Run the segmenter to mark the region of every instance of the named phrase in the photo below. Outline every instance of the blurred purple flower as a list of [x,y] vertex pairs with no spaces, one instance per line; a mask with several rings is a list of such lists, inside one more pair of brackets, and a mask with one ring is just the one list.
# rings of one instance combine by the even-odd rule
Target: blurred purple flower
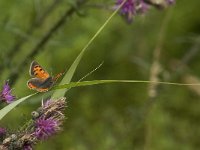
[[13,102],[15,98],[14,94],[13,96],[11,92],[12,91],[8,83],[8,81],[6,81],[4,85],[1,93],[0,94],[0,100],[5,102],[8,103],[8,104]]
[[[123,6],[121,7],[119,13],[126,19],[128,23],[131,23],[132,22],[135,15],[139,14],[144,13],[149,9],[150,5],[155,6],[158,8],[165,8],[167,6],[175,3],[175,0],[166,0],[160,1],[160,3],[159,4],[155,3],[150,0],[126,0],[124,3],[124,0],[116,0],[116,5],[117,7],[121,5]],[[123,2],[123,5],[122,4]]]
[[6,129],[1,127],[0,128],[0,137],[4,136],[6,133]]
[[[123,5],[120,10],[120,14],[126,18],[128,22],[132,22],[133,16],[134,16],[136,12],[135,5],[135,0],[127,0]],[[117,0],[116,5],[119,6],[123,3],[124,0]]]
[[166,0],[167,4],[170,5],[175,3],[175,0]]
[[144,13],[149,9],[149,5],[147,3],[146,4],[144,0],[140,0],[137,10],[139,13]]
[[58,125],[60,125],[59,121],[53,118],[46,118],[48,119],[42,118],[38,118],[40,119],[36,120],[35,124],[36,126],[34,135],[38,138],[36,139],[46,139],[50,136],[54,134],[60,130],[60,126]]

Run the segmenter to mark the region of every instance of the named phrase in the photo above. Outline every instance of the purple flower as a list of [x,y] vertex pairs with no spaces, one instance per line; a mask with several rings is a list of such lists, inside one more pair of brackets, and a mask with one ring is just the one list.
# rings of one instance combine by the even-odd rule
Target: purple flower
[[61,98],[57,100],[50,100],[52,99],[45,101],[47,102],[42,103],[42,108],[41,106],[38,110],[40,114],[40,117],[35,119],[34,123],[35,125],[34,131],[33,134],[38,140],[42,140],[46,139],[56,133],[61,130],[61,127],[60,127],[62,124],[64,119],[64,115],[63,112],[66,106],[65,99],[66,98]]
[[140,0],[137,10],[139,13],[144,13],[148,10],[149,6],[147,3],[146,4],[144,0]]
[[4,136],[6,133],[6,129],[1,127],[0,128],[0,137]]
[[6,82],[5,83],[3,87],[3,89],[0,95],[0,100],[5,102],[8,103],[12,103],[15,98],[14,94],[13,96],[11,92],[12,91],[8,83],[8,81]]
[[175,3],[175,0],[166,0],[167,4],[170,5]]
[[32,120],[25,124],[24,128],[15,134],[10,134],[5,132],[5,130],[0,128],[0,136],[2,134],[1,133],[7,135],[6,139],[4,136],[0,137],[0,141],[1,141],[0,145],[0,149],[6,150],[10,149],[25,150],[33,150],[34,146],[39,142],[43,140],[47,139],[60,131],[63,124],[64,118],[65,120],[64,111],[66,107],[66,98],[64,97],[60,97],[62,98],[48,100],[43,103],[42,101],[42,106],[40,107],[36,110],[31,113],[33,118]]
[[123,1],[125,0],[117,0],[116,5],[119,6],[124,2],[124,4],[122,6],[120,10],[120,14],[130,23],[132,22],[134,16],[137,14],[143,13],[147,11],[148,9],[148,4],[143,0],[126,0],[126,2]]
[[[131,23],[133,21],[133,17],[139,14],[144,13],[146,12],[151,5],[158,8],[165,8],[165,7],[174,3],[175,3],[175,0],[163,0],[158,3],[153,2],[150,0],[126,0],[124,3],[124,0],[116,0],[116,7],[121,6],[119,13],[126,19],[128,23]],[[123,6],[122,4],[123,2]]]
[[[135,5],[135,0],[126,0],[126,1],[123,5],[120,10],[120,14],[126,18],[128,22],[131,22],[133,18],[133,16],[134,16],[136,12]],[[117,0],[116,5],[119,6],[123,3],[124,0]]]
[[34,134],[37,138],[38,139],[46,139],[50,136],[54,134],[60,130],[60,126],[58,125],[60,125],[59,121],[53,118],[46,118],[48,119],[42,118],[38,118],[40,119],[36,120],[35,124],[36,126]]

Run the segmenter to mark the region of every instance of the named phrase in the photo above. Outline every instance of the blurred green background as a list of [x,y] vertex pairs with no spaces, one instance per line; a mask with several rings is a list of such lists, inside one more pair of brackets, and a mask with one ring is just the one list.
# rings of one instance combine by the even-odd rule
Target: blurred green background
[[[198,150],[200,146],[200,94],[198,86],[188,86],[158,85],[156,98],[149,98],[149,85],[144,83],[124,84],[120,83],[74,88],[66,94],[68,105],[65,113],[67,118],[64,124],[62,132],[46,141],[42,142],[36,146],[36,150],[41,150],[45,149],[52,150],[134,150],[146,149],[159,150]],[[162,69],[159,75],[160,80],[164,81],[186,83],[194,81],[193,78],[197,79],[200,74],[199,66],[200,66],[199,56],[200,42],[199,36],[200,30],[200,1],[177,0],[175,5],[163,11],[152,8],[144,15],[136,16],[132,24],[128,24],[118,15],[115,16],[97,38],[89,47],[75,73],[72,81],[77,81],[104,61],[103,66],[84,80],[109,79],[150,80],[150,71],[152,64],[155,60],[153,54],[157,45],[159,45],[159,35],[163,36],[159,63]],[[12,87],[14,92],[19,98],[35,92],[27,89],[26,82],[30,77],[28,73],[30,63],[33,59],[37,61],[52,74],[56,74],[70,67],[72,63],[81,50],[111,14],[111,11],[92,7],[91,4],[113,4],[114,0],[106,1],[100,0],[90,1],[79,8],[71,16],[67,17],[66,22],[50,37],[45,45],[39,48],[37,53],[33,53],[33,57],[28,57],[38,44],[56,23],[65,13],[69,9],[74,6],[74,1],[70,0],[17,0],[13,1],[9,0],[0,1],[0,53],[1,63],[0,80],[2,84],[14,73],[18,75],[15,83]],[[11,112],[1,121],[1,125],[16,130],[27,120],[31,118],[30,113],[38,107],[43,96],[42,94],[37,98],[31,99],[17,107]],[[163,24],[168,16],[168,23]],[[160,31],[165,26],[164,33]]]

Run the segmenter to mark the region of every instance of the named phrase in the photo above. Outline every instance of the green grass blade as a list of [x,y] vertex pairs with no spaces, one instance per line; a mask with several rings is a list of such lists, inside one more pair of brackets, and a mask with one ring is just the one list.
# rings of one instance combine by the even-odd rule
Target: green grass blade
[[[81,51],[81,52],[75,60],[71,66],[62,80],[59,85],[65,84],[70,82],[73,76],[80,61],[84,53],[84,51]],[[53,99],[54,99],[64,96],[67,91],[67,89],[61,89],[63,90],[56,91],[53,93],[52,98]]]
[[[124,2],[113,12],[105,22],[98,30],[95,34],[89,41],[82,50],[73,63],[60,83],[59,85],[68,84],[71,80],[75,72],[77,67],[79,64],[81,60],[83,55],[89,46],[96,38],[105,27],[118,11],[124,3],[126,1],[124,0]],[[64,96],[68,89],[63,89],[61,90],[56,90],[52,96],[52,99],[54,99]]]
[[37,93],[33,94],[27,96],[15,101],[1,109],[0,112],[0,120],[8,113],[19,104],[24,101],[31,97],[32,96],[36,94]]
[[114,83],[156,83],[168,85],[186,86],[193,85],[200,86],[200,84],[196,83],[192,83],[188,84],[182,83],[166,82],[161,82],[151,81],[135,80],[92,80],[94,81],[89,81],[75,82],[71,82],[67,84],[60,85],[56,87],[55,86],[53,90],[66,88],[69,89],[74,87],[85,86],[95,85],[99,84]]

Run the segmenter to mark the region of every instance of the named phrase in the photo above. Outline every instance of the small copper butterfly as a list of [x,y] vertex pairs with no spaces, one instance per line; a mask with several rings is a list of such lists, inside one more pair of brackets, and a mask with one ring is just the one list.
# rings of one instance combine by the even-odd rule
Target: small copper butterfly
[[57,80],[63,73],[60,73],[58,74],[54,77],[50,76],[48,72],[41,67],[36,61],[33,61],[30,66],[29,75],[34,78],[30,78],[32,79],[28,80],[27,85],[29,88],[35,90],[39,92],[45,92],[49,90],[55,83]]

